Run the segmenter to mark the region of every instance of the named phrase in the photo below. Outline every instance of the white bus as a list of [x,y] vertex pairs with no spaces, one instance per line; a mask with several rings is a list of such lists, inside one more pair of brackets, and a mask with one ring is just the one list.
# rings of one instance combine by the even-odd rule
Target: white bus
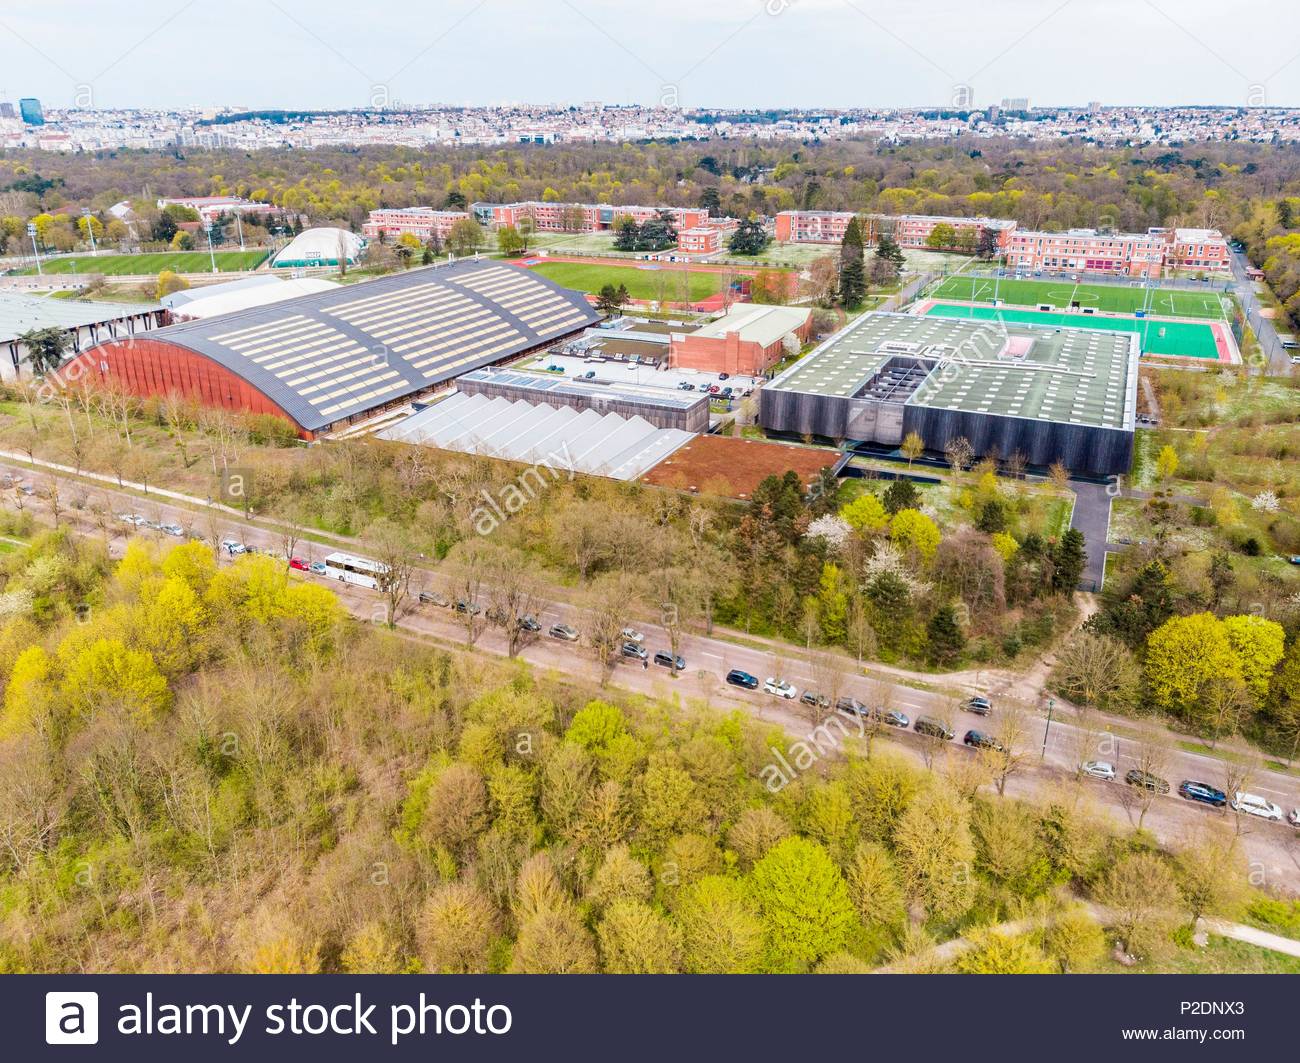
[[343,553],[332,553],[323,560],[327,576],[347,583],[363,586],[372,589],[378,589],[378,578],[384,575],[388,570],[387,566],[377,561]]

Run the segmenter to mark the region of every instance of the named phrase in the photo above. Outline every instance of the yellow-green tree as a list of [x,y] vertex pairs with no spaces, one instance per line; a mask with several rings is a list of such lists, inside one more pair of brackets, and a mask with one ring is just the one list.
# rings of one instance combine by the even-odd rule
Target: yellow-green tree
[[688,973],[707,974],[733,973],[737,974],[756,973],[761,969],[764,949],[763,924],[739,881],[719,875],[709,875],[684,888],[674,911],[682,931],[684,968]]
[[883,504],[875,494],[867,491],[849,503],[840,511],[840,515],[853,528],[860,531],[871,532],[883,530],[889,524],[889,516]]
[[1224,618],[1223,624],[1228,640],[1238,659],[1242,678],[1248,690],[1260,701],[1267,696],[1270,681],[1276,666],[1282,660],[1285,650],[1285,630],[1275,621],[1257,615],[1235,615]]
[[68,659],[60,690],[74,715],[85,718],[102,709],[119,707],[143,722],[150,722],[167,709],[172,698],[166,680],[151,655],[144,650],[130,650],[121,640],[101,638],[78,650]]
[[1163,480],[1172,478],[1177,472],[1179,465],[1179,459],[1176,451],[1172,446],[1166,445],[1160,451],[1156,461],[1156,471],[1159,478]]
[[1242,680],[1240,660],[1223,622],[1209,612],[1173,617],[1151,633],[1148,639],[1145,668],[1148,691],[1154,704],[1162,710],[1188,716],[1195,714],[1212,682]]
[[764,929],[768,969],[775,971],[805,971],[822,958],[842,948],[855,921],[853,908],[847,886],[840,871],[823,848],[813,841],[796,836],[779,841],[755,866],[750,877],[750,891],[759,909]]
[[903,509],[896,514],[890,523],[890,536],[892,541],[904,550],[914,550],[923,559],[929,561],[934,555],[941,540],[941,534],[936,524],[930,517],[916,509]]
[[4,717],[0,735],[11,736],[27,728],[41,712],[48,702],[50,692],[48,682],[51,672],[52,663],[46,651],[38,644],[25,649],[17,656],[4,691]]

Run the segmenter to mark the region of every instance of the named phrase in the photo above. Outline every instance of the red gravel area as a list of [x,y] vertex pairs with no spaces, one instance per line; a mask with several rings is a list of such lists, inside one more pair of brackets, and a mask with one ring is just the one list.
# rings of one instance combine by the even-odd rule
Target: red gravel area
[[649,470],[642,478],[644,482],[684,490],[748,499],[759,482],[770,475],[782,475],[792,468],[805,484],[812,482],[820,470],[835,463],[839,457],[835,452],[780,443],[702,434]]

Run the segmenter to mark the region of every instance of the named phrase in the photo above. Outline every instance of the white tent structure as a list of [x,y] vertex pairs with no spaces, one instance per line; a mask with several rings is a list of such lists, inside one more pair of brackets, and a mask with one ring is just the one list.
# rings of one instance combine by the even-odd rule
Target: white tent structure
[[321,278],[311,277],[286,278],[268,274],[259,274],[250,278],[177,292],[164,297],[163,304],[172,310],[174,320],[179,321],[207,318],[274,303],[336,288],[338,283]]
[[365,242],[357,234],[335,227],[320,227],[306,230],[297,236],[284,248],[276,254],[271,264],[274,268],[301,268],[317,266],[325,267],[336,266],[342,261],[352,265],[357,261]]
[[508,400],[502,397],[458,393],[417,413],[397,425],[378,434],[383,438],[537,465],[567,472],[578,472],[632,481],[694,437],[692,433],[676,429],[658,429],[640,417],[625,418],[616,414]]

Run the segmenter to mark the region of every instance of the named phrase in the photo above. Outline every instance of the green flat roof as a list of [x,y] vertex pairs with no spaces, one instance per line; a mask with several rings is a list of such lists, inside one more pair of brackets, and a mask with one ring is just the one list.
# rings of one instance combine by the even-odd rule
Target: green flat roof
[[894,313],[867,313],[766,385],[771,389],[851,399],[857,396],[892,357],[917,358],[930,367],[923,381],[905,400],[908,405],[1129,430],[1134,424],[1139,346],[1136,332],[1115,332]]

